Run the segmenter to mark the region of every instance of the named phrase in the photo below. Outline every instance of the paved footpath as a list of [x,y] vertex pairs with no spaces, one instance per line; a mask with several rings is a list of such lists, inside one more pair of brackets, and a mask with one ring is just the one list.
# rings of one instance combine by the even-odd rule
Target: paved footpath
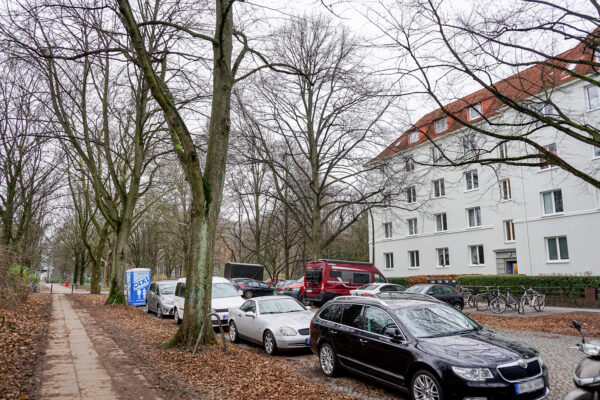
[[85,310],[73,308],[67,294],[55,294],[53,298],[52,315],[47,349],[44,358],[41,398],[66,400],[81,399],[107,400],[112,399],[159,399],[142,375],[128,358],[102,330]]

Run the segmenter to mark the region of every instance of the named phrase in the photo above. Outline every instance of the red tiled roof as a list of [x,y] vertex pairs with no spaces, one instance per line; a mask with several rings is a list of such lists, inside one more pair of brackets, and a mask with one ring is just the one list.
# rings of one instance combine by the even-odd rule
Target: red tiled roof
[[[557,86],[564,84],[578,78],[566,72],[552,67],[551,64],[568,69],[570,62],[556,61],[552,58],[491,85],[501,94],[511,100],[520,101]],[[447,115],[441,107],[424,116],[370,162],[384,158],[420,144],[424,142],[444,135],[462,128],[463,124]],[[483,116],[487,118],[496,115],[505,103],[488,90],[484,88],[446,105],[446,111],[462,121],[468,121],[467,114],[470,106],[481,103]],[[581,43],[575,47],[555,57],[557,59],[576,60],[585,59],[591,61],[594,53],[592,49]],[[435,121],[443,117],[447,117],[447,129],[440,133],[435,132]],[[592,72],[592,66],[588,64],[576,64],[574,72],[581,75]],[[409,143],[410,132],[414,132],[417,128],[419,132],[419,140],[413,143]]]

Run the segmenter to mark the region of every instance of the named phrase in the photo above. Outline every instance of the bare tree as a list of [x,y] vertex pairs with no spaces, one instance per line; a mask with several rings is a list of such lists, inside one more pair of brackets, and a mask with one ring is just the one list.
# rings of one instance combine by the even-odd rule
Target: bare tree
[[275,51],[280,61],[295,66],[303,74],[298,76],[270,75],[257,82],[256,89],[252,94],[254,102],[246,101],[242,110],[247,132],[255,136],[256,160],[270,167],[276,194],[303,233],[312,259],[321,259],[324,250],[343,232],[359,219],[364,210],[381,203],[384,197],[385,184],[368,187],[367,182],[370,173],[375,166],[362,166],[368,160],[369,148],[382,132],[380,124],[391,102],[384,97],[384,91],[379,83],[369,77],[369,72],[364,64],[358,40],[351,37],[347,30],[322,16],[310,16],[293,21],[279,33]]
[[[554,165],[599,189],[600,181],[595,170],[562,156],[544,142],[551,127],[558,141],[566,141],[600,147],[600,133],[597,125],[584,110],[573,108],[571,103],[561,102],[563,87],[574,80],[579,80],[590,86],[592,92],[600,91],[600,83],[596,77],[600,66],[596,50],[600,44],[599,13],[596,1],[551,2],[532,0],[497,3],[492,1],[473,1],[457,9],[451,2],[443,0],[398,0],[378,3],[364,13],[387,40],[382,46],[392,53],[396,71],[404,91],[401,95],[430,100],[436,110],[413,123],[412,129],[420,131],[426,141],[437,137],[434,121],[447,118],[450,130],[466,128],[467,135],[478,135],[484,143],[468,153],[454,154],[441,150],[445,161],[438,165],[451,166],[477,164],[494,166],[500,164],[540,168]],[[469,108],[479,103],[483,108],[478,118],[469,118]],[[382,156],[390,155],[405,148],[394,143]],[[519,151],[508,152],[502,150],[510,143]],[[476,90],[465,98],[465,87]]]

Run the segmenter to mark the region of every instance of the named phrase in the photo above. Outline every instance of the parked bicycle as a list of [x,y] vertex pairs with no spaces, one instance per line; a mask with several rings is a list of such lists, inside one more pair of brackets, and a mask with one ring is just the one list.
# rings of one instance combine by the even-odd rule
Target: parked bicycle
[[464,304],[474,308],[476,307],[476,297],[479,292],[479,287],[476,287],[472,288],[462,288],[462,291],[464,299]]
[[474,296],[474,300],[473,300],[475,308],[479,311],[486,311],[488,308],[490,304],[492,297],[489,287],[485,287],[485,291],[481,292],[480,292]]
[[526,288],[522,286],[524,292],[520,300],[520,304],[519,308],[524,312],[524,307],[526,302],[530,307],[533,307],[536,311],[541,312],[545,307],[545,295],[538,292],[532,288]]
[[518,307],[520,303],[514,296],[510,294],[508,289],[505,296],[497,286],[492,292],[492,297],[489,306],[492,312],[497,314],[502,313],[506,310],[507,307],[512,309],[518,312]]

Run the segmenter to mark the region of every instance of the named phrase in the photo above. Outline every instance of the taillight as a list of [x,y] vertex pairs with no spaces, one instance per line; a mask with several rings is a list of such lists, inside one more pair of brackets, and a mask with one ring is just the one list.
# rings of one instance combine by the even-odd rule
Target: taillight
[[369,296],[372,294],[368,293],[362,293],[361,296]]
[[324,291],[325,287],[324,280],[321,284],[321,289],[319,290]]

